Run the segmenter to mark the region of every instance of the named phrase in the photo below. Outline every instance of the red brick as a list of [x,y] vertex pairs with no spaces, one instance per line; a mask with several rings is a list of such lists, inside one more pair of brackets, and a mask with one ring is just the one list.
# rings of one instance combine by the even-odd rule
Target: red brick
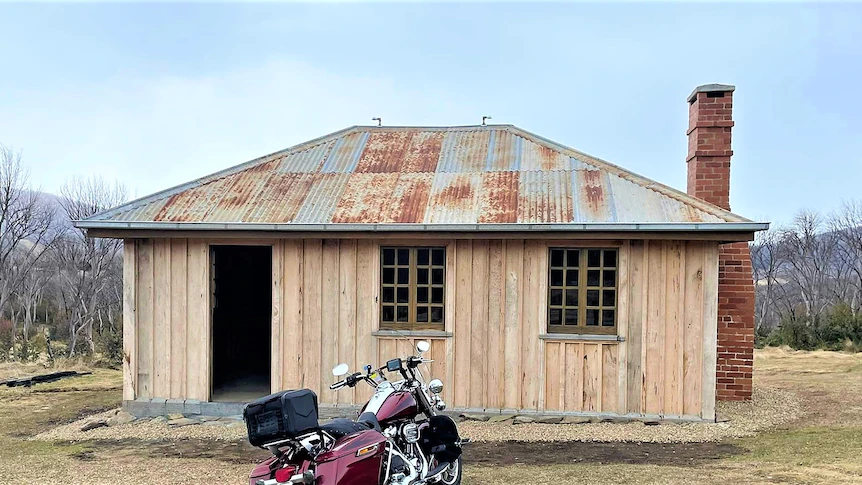
[[[754,332],[754,290],[750,254],[748,244],[743,242],[720,245],[719,262],[717,361],[718,380],[716,397],[721,400],[743,400],[751,398],[751,376],[753,360]],[[732,154],[732,92],[726,92],[722,97],[708,97],[706,92],[699,92],[689,107],[689,116],[687,168],[688,194],[699,198],[730,211],[729,195],[730,187],[730,158]]]

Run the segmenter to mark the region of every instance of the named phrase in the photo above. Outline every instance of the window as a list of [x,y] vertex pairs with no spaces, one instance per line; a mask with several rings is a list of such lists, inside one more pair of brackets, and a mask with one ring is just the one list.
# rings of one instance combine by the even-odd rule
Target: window
[[617,273],[618,249],[584,248],[550,248],[549,253],[549,285],[548,332],[553,333],[616,334]]
[[445,279],[445,248],[435,247],[381,247],[381,293],[380,314],[381,328],[418,329],[442,329],[444,321]]

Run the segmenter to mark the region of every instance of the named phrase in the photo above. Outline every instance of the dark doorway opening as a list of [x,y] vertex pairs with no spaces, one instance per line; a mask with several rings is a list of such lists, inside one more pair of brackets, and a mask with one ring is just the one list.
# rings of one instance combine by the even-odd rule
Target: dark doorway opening
[[272,250],[270,246],[211,246],[212,270],[212,400],[224,402],[247,402],[270,393],[270,381],[272,302]]

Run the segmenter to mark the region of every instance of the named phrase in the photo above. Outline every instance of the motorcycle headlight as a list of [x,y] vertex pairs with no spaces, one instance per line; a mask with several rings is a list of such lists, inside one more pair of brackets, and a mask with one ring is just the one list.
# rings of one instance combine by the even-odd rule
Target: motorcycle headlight
[[438,394],[442,392],[443,388],[443,384],[441,380],[437,379],[433,379],[428,385],[428,388],[430,392],[434,394]]

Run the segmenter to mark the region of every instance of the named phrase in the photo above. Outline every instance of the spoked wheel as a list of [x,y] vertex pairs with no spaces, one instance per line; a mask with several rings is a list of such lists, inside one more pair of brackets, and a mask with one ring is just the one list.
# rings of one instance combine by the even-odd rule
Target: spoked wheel
[[456,461],[451,464],[440,476],[440,483],[447,485],[460,485],[461,481],[462,470],[461,468],[462,460],[460,456]]

